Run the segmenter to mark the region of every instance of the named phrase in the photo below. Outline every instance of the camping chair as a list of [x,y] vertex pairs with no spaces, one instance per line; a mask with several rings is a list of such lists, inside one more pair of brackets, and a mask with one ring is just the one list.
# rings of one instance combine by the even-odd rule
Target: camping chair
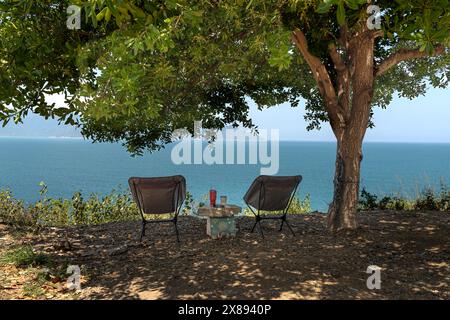
[[[170,222],[174,223],[177,240],[180,243],[177,225],[177,220],[179,212],[184,202],[186,195],[186,181],[184,177],[178,175],[178,176],[147,178],[141,178],[133,177],[128,180],[133,198],[137,205],[141,214],[142,220],[142,230],[140,240],[140,242],[145,235],[145,228],[148,223],[161,223]],[[160,220],[148,220],[145,218],[145,214],[153,215],[160,214],[174,214],[173,218]]]
[[[281,220],[281,225],[279,231],[282,231],[283,225],[286,224],[295,237],[295,234],[287,220],[287,214],[290,206],[299,184],[302,180],[302,176],[260,176],[256,178],[248,190],[244,197],[244,201],[255,216],[256,221],[251,231],[253,234],[256,225],[259,225],[260,233],[264,239],[264,236],[261,225],[261,220]],[[260,211],[282,211],[282,215],[270,216],[260,215]],[[255,213],[254,209],[258,210]]]

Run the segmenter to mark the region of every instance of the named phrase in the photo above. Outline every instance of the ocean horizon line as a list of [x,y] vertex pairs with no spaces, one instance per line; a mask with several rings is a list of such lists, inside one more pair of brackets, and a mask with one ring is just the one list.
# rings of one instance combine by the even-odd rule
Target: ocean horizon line
[[[35,140],[82,140],[88,142],[94,142],[91,140],[85,138],[81,136],[1,136],[0,134],[0,139],[12,139]],[[385,144],[450,144],[450,141],[446,142],[447,141],[382,141],[376,140],[370,141],[364,141],[364,144],[370,144],[374,143]],[[285,139],[280,139],[279,142],[291,142],[314,143],[336,143],[336,140],[307,140]],[[242,140],[238,140],[238,142],[242,142]],[[224,141],[228,141],[225,138]],[[115,143],[120,143],[119,141]]]

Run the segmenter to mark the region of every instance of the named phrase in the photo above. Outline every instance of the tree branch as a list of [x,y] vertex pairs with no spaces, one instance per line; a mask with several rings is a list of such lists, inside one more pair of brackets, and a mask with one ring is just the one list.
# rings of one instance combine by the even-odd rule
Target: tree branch
[[334,44],[330,44],[328,49],[329,53],[334,65],[334,67],[337,73],[338,91],[337,93],[338,97],[338,101],[339,105],[343,107],[345,111],[349,109],[350,95],[350,73],[348,68],[343,58],[339,52]]
[[384,31],[382,30],[375,30],[377,31],[373,31],[372,34],[374,38],[374,39],[379,38],[384,36]]
[[338,40],[341,46],[347,51],[348,51],[349,47],[349,34],[348,25],[346,24],[340,27],[340,35]]
[[419,49],[400,49],[387,58],[376,67],[374,75],[377,77],[382,75],[400,62],[413,59],[422,58],[429,56],[436,56],[444,53],[446,48],[442,45],[437,45],[435,49],[434,53],[431,55],[424,51],[420,51]]
[[304,34],[300,29],[296,28],[293,32],[292,39],[295,44],[312,71],[320,92],[325,102],[325,107],[329,117],[331,126],[335,132],[345,126],[344,115],[338,102],[338,98],[328,72],[318,57],[315,56],[309,52],[306,38]]
[[335,45],[334,44],[330,44],[328,50],[334,64],[336,70],[339,71],[343,71],[347,68],[346,67],[345,63],[337,49]]

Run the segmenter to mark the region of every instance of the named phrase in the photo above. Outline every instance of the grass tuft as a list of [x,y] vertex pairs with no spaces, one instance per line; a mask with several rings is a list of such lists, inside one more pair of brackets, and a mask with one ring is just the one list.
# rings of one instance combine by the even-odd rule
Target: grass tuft
[[18,267],[29,267],[44,266],[49,264],[50,260],[48,256],[42,253],[36,253],[30,245],[26,245],[24,246],[20,246],[13,249],[7,252],[0,258],[0,262],[3,264],[13,264]]

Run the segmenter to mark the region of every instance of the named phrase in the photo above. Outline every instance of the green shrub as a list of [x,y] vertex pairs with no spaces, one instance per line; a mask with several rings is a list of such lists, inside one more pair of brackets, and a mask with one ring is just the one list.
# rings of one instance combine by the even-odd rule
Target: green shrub
[[450,190],[447,190],[444,185],[441,186],[440,199],[438,203],[438,204],[441,211],[450,211]]
[[186,192],[186,197],[183,208],[182,209],[181,215],[187,216],[188,215],[192,214],[196,204],[192,195],[190,192]]
[[386,210],[409,211],[414,211],[412,210],[421,211],[425,210],[434,211],[441,211],[446,212],[450,211],[450,191],[445,183],[441,182],[441,190],[439,194],[436,194],[434,190],[430,187],[423,189],[415,199],[410,199],[398,196],[385,196],[379,200],[377,196],[368,192],[363,187],[359,202],[359,210],[369,211],[372,210]]
[[[303,214],[311,212],[313,210],[311,209],[310,194],[306,195],[304,200],[301,200],[299,197],[295,196],[292,200],[288,214]],[[277,211],[269,212],[261,211],[260,213],[262,214],[279,215],[283,213],[282,211]],[[249,216],[253,216],[252,212],[249,208],[245,208],[243,214]]]
[[82,198],[78,200],[79,202],[78,224],[100,224],[115,221],[134,220],[139,218],[139,212],[137,207],[133,201],[130,194],[120,194],[113,191],[110,195],[100,198],[97,194],[92,194],[84,203]]
[[430,188],[426,188],[421,194],[415,202],[414,206],[416,210],[427,210],[438,211],[439,209],[439,203],[440,199],[437,198],[434,192],[435,191]]
[[[51,226],[90,225],[101,224],[116,221],[125,221],[139,219],[140,217],[139,211],[129,192],[125,192],[121,193],[114,190],[108,195],[101,197],[93,193],[85,200],[80,192],[75,192],[71,199],[52,199],[47,196],[48,189],[45,183],[40,183],[40,199],[36,203],[26,206],[23,201],[19,201],[14,199],[9,190],[0,190],[0,222],[19,227],[31,227],[37,229],[43,226]],[[187,215],[192,212],[194,202],[191,194],[187,193],[185,205],[181,214]],[[159,219],[168,218],[168,215],[148,215],[147,219]]]
[[377,208],[378,207],[377,196],[366,191],[366,190],[363,186],[361,193],[360,199],[359,202],[362,207],[365,210],[373,210]]
[[31,212],[25,208],[23,201],[15,200],[9,190],[2,190],[0,193],[0,222],[1,222],[17,226],[31,226],[37,224],[36,216]]
[[414,201],[408,199],[397,197],[393,197],[389,203],[388,204],[387,209],[391,210],[402,211],[410,211],[414,209]]
[[19,201],[14,199],[9,190],[4,190],[0,191],[0,222],[6,223],[18,227],[29,227],[38,228],[42,226],[59,226],[100,224],[114,221],[131,220],[139,218],[138,210],[129,193],[121,194],[115,191],[110,194],[103,197],[93,194],[85,201],[80,192],[76,192],[71,199],[52,199],[47,196],[47,186],[41,182],[40,199],[36,203],[26,206],[23,201]]
[[42,253],[36,253],[30,245],[26,245],[24,246],[20,246],[13,249],[7,252],[0,258],[0,262],[4,264],[13,264],[19,267],[33,267],[47,265],[51,262],[48,256]]

